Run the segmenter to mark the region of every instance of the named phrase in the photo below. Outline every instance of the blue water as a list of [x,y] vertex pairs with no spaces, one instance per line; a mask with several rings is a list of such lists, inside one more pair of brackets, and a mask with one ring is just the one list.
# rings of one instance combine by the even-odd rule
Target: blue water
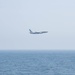
[[38,51],[40,52],[36,51],[28,51],[30,52],[24,51],[0,51],[0,75],[75,75],[75,53],[74,51],[70,52],[72,51],[59,51],[61,52],[57,51],[59,52],[55,51],[57,52],[47,51],[48,52],[44,51]]

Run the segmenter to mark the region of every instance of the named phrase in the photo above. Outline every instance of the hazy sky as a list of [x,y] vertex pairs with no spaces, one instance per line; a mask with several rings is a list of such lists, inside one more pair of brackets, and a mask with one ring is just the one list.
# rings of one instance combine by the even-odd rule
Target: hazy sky
[[[0,50],[4,50],[2,49],[8,50],[25,49],[25,50],[29,49],[34,50],[32,49],[41,50],[59,50],[57,49],[61,50],[65,49],[66,50],[74,50],[75,48],[75,0],[0,0]],[[29,29],[31,29],[33,31],[40,31],[47,30],[48,32],[48,34],[34,35],[29,34]]]

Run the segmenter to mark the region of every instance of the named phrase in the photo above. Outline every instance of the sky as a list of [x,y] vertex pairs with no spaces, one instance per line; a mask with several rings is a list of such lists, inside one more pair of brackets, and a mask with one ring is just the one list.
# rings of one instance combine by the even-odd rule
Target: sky
[[[0,50],[75,50],[75,0],[0,0]],[[45,30],[49,32],[46,34],[35,35],[31,35],[29,32],[29,28],[30,29],[33,31],[45,31]]]

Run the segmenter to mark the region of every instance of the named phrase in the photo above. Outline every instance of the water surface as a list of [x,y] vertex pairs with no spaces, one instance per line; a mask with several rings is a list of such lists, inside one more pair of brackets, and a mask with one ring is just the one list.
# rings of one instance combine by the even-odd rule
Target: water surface
[[75,75],[75,52],[73,51],[0,51],[0,75]]

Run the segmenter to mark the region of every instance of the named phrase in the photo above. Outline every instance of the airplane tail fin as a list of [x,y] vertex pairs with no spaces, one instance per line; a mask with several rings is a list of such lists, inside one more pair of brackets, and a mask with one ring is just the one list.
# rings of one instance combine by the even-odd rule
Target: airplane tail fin
[[34,33],[30,30],[32,29],[29,29],[30,33]]

